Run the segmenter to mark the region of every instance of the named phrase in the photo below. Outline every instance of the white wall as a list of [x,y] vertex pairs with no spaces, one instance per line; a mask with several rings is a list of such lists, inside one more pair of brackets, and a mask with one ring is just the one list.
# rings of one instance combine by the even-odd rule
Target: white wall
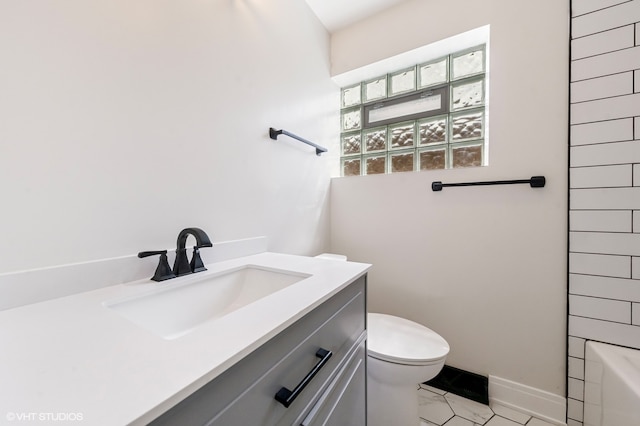
[[640,349],[640,84],[640,38],[636,37],[640,26],[640,1],[605,0],[589,1],[572,0],[571,112],[570,225],[569,307],[568,410],[568,426],[581,426],[583,422],[585,340],[593,340]]
[[[439,0],[412,0],[332,35],[332,74],[339,74],[480,26],[490,24],[490,166],[481,168],[341,178],[332,180],[332,251],[347,254],[351,259],[374,263],[370,278],[370,310],[402,315],[431,327],[452,345],[447,364],[477,373],[496,376],[558,395],[565,396],[566,330],[568,69],[568,37],[569,1]],[[430,188],[431,181],[455,182],[528,178],[534,175],[545,175],[548,183],[544,189],[532,189],[525,185],[455,188],[433,193]]]
[[119,0],[0,1],[0,180],[2,199],[0,230],[0,273],[136,253],[141,250],[174,247],[177,234],[183,227],[198,226],[208,231],[214,242],[264,235],[269,238],[271,251],[311,254],[325,250],[328,238],[328,193],[331,155],[316,157],[312,149],[282,136],[276,143],[268,138],[268,127],[283,128],[331,148],[337,132],[338,90],[329,78],[329,36],[303,0],[243,0],[131,1]]

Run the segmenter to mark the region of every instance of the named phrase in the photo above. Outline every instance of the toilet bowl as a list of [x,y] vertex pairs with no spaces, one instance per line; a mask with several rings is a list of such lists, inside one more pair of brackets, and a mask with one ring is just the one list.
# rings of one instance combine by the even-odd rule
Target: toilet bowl
[[[418,385],[435,377],[443,368],[449,349],[448,343],[437,333],[422,325],[406,319],[381,313],[367,313],[367,426],[415,426],[419,424],[418,415],[418,400],[417,391]],[[329,253],[323,253],[315,257],[328,260],[347,261],[347,256]]]
[[435,377],[442,369],[449,350],[447,341],[430,329],[412,321],[395,316],[370,312],[367,316],[367,372],[367,426],[415,426],[419,424],[418,415],[418,402],[417,389],[419,384]]

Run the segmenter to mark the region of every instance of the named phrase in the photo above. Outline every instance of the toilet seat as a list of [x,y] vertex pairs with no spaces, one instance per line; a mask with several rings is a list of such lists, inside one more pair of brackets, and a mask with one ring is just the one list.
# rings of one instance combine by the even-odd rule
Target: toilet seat
[[367,318],[367,339],[368,355],[381,360],[398,364],[411,365],[424,365],[435,364],[442,361],[447,355],[450,349],[448,343],[437,333],[422,325],[406,319],[390,315],[375,313],[368,313]]

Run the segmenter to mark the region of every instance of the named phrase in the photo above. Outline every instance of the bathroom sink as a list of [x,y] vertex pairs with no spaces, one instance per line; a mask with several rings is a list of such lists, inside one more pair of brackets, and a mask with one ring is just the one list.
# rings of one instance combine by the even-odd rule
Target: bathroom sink
[[166,339],[174,339],[188,333],[203,323],[215,320],[311,276],[291,271],[275,270],[248,265],[240,268],[213,274],[200,273],[178,278],[167,282],[168,287],[131,298],[105,302],[104,306],[118,313],[128,320]]

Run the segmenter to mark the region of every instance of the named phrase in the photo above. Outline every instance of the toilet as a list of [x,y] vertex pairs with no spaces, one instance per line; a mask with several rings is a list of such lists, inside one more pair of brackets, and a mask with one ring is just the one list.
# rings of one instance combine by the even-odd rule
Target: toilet
[[367,345],[368,349],[367,366],[367,426],[415,426],[419,425],[417,388],[419,384],[433,378],[441,371],[450,348],[445,339],[425,326],[403,318],[379,313],[368,313],[367,318]]
[[[379,313],[367,313],[367,426],[415,426],[419,425],[417,385],[435,377],[442,369],[450,349],[447,341],[435,332],[420,324],[400,317]],[[346,261],[346,256],[324,253],[315,257],[331,260]]]

